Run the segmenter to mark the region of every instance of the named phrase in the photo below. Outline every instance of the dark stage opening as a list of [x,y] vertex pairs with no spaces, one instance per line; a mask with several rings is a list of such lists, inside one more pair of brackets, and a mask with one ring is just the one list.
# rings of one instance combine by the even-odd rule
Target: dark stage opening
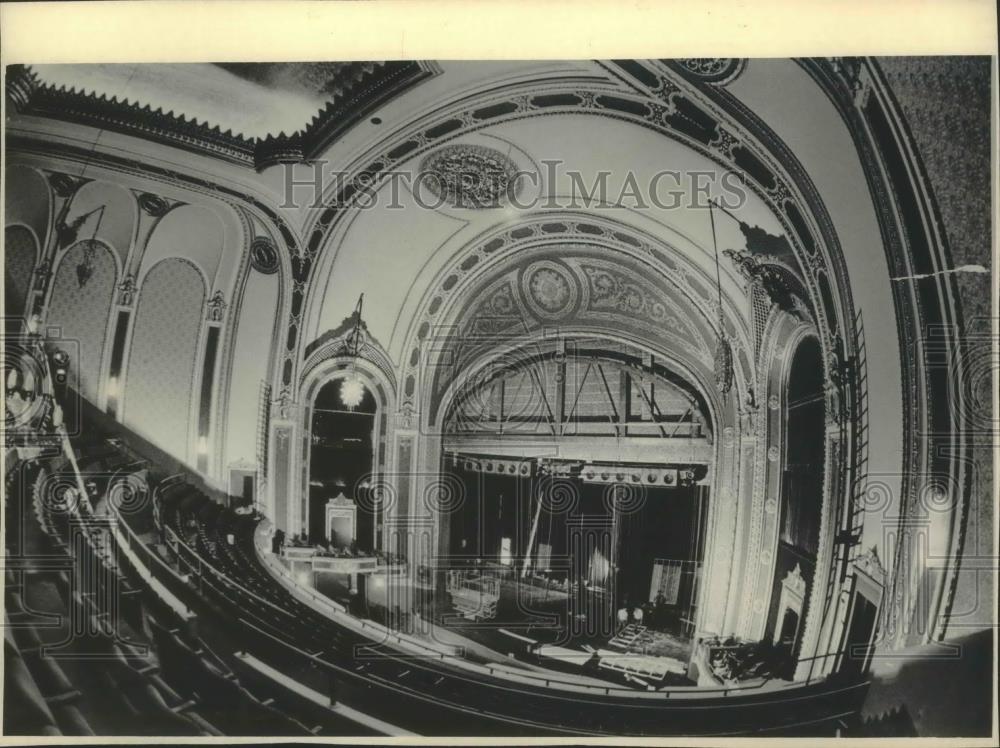
[[326,383],[318,393],[312,410],[309,476],[309,508],[308,529],[310,542],[340,547],[351,546],[351,539],[334,533],[333,539],[326,536],[326,503],[342,494],[357,506],[355,543],[359,550],[370,551],[375,548],[375,518],[371,509],[372,503],[364,494],[368,487],[373,467],[373,433],[377,405],[371,391],[356,379],[338,378]]
[[[627,623],[643,628],[645,639],[635,647],[644,654],[668,656],[684,662],[690,657],[708,503],[709,488],[699,484],[656,486],[587,480],[576,466],[539,466],[537,462],[513,462],[455,455],[445,458],[443,469],[464,487],[464,502],[448,519],[450,574],[437,611],[444,621],[482,642],[505,651],[511,633],[550,645],[604,647],[615,641]],[[639,470],[645,481],[649,467],[607,465],[608,475],[624,474],[626,481]],[[627,611],[628,622],[619,621],[622,609]],[[532,464],[522,476],[521,465]]]

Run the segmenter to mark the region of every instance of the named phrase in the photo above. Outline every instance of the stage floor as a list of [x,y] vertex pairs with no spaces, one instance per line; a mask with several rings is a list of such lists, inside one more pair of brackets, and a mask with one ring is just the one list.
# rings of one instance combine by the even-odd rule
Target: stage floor
[[[495,615],[491,618],[467,618],[457,611],[448,592],[422,588],[419,594],[406,597],[417,606],[420,617],[441,629],[440,634],[451,633],[465,645],[466,656],[477,661],[505,661],[619,683],[621,679],[615,674],[584,665],[585,652],[608,648],[616,633],[607,622],[602,630],[596,630],[575,611],[582,609],[610,611],[602,594],[591,594],[583,601],[560,589],[540,587],[518,579],[501,579]],[[619,650],[633,654],[672,658],[683,663],[690,662],[694,642],[683,634],[675,615],[656,628],[647,627],[643,635]],[[351,603],[344,575],[318,574],[316,581],[317,591],[347,606]],[[583,657],[579,664],[552,661],[532,653],[540,645],[553,645],[579,651]],[[374,604],[356,613],[378,621],[385,617],[386,609]],[[695,685],[682,676],[670,673],[662,685]]]

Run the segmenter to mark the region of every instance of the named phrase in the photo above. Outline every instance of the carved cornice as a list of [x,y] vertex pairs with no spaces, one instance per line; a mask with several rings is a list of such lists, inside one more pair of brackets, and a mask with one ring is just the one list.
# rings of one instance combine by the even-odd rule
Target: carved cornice
[[379,106],[434,73],[432,67],[415,62],[384,62],[360,63],[345,67],[343,84],[338,86],[333,98],[302,130],[292,134],[269,135],[263,139],[246,137],[169,111],[91,92],[46,84],[26,65],[11,65],[8,70],[6,92],[13,106],[19,113],[74,122],[135,136],[220,159],[258,170],[282,162],[298,163],[313,158],[351,126]]

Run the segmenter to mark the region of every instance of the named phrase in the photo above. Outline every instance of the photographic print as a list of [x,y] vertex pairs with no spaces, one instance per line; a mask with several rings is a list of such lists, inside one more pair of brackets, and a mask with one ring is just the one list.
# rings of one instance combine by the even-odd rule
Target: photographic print
[[4,736],[19,737],[519,738],[995,738],[994,376],[997,368],[993,273],[995,60],[989,56],[889,56],[180,62],[10,62],[4,69]]

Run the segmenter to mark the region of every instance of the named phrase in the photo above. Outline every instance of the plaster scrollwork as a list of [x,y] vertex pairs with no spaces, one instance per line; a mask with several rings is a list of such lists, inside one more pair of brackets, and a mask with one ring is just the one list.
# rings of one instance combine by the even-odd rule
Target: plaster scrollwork
[[521,184],[520,170],[513,160],[498,150],[484,146],[472,144],[455,144],[444,146],[427,155],[421,163],[421,172],[429,177],[422,184],[436,197],[457,208],[476,209],[500,207],[518,194]]
[[273,413],[276,418],[282,420],[289,420],[292,416],[295,407],[289,387],[283,386],[279,391],[272,403]]
[[210,322],[222,322],[225,313],[225,310],[228,306],[223,293],[221,290],[217,290],[206,303],[206,319]]
[[879,585],[884,586],[886,581],[887,573],[879,557],[876,546],[873,546],[865,552],[857,557],[853,562],[856,570],[865,574]]
[[400,404],[395,416],[396,428],[400,430],[412,430],[415,425],[417,417],[417,413],[413,403],[408,400]]
[[134,302],[136,291],[136,283],[134,274],[128,273],[118,285],[118,305],[126,307],[131,307]]
[[802,574],[800,565],[796,564],[795,568],[788,572],[782,583],[783,586],[790,594],[795,596],[801,600],[804,597],[807,584]]

